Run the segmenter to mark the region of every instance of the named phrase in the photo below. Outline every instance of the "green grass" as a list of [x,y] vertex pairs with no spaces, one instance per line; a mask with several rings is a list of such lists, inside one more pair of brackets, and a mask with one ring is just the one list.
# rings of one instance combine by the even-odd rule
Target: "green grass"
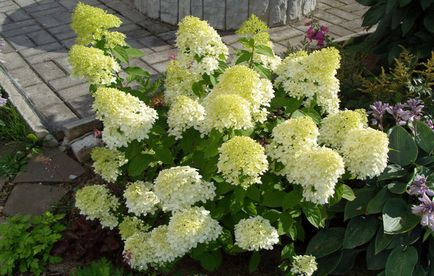
[[26,136],[31,133],[31,131],[17,110],[9,103],[5,104],[7,105],[0,107],[0,140],[5,141],[23,141],[27,139]]

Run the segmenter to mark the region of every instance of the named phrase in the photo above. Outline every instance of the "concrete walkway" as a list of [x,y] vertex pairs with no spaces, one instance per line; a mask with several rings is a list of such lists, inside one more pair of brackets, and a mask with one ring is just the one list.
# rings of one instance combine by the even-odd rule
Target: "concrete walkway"
[[[33,109],[47,129],[62,138],[65,133],[71,139],[92,129],[95,122],[91,107],[92,99],[88,92],[88,85],[82,80],[73,79],[69,77],[70,68],[67,59],[68,50],[74,42],[74,34],[70,28],[71,13],[77,2],[76,0],[0,0],[0,37],[5,43],[2,53],[1,73],[11,79],[19,92]],[[83,2],[100,7],[122,18],[123,24],[120,30],[128,35],[128,43],[144,51],[145,56],[135,62],[137,66],[142,66],[154,74],[164,71],[170,55],[176,52],[174,45],[176,28],[171,26],[147,19],[125,0],[81,0]],[[315,17],[328,26],[333,36],[339,38],[350,36],[363,31],[360,26],[365,8],[352,0],[319,0]],[[306,28],[301,21],[298,25],[272,28],[270,32],[277,53],[285,52],[289,43],[295,45],[303,38]],[[234,34],[227,34],[222,37],[232,50],[240,47]],[[0,85],[4,86],[1,81],[5,79],[0,77]]]

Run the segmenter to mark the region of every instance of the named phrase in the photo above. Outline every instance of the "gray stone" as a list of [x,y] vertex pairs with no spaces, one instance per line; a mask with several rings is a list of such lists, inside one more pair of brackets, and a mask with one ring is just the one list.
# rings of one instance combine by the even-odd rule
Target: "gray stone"
[[13,70],[9,72],[13,79],[14,78],[23,88],[28,87],[42,82],[41,80],[34,72],[30,67],[23,67],[25,68],[20,68]]
[[43,30],[39,31],[26,34],[38,45],[42,45],[54,42],[56,42],[56,41],[47,31]]
[[48,134],[44,137],[43,142],[43,146],[47,148],[54,148],[58,146],[59,144],[59,143],[55,137],[51,134]]
[[303,15],[307,15],[315,10],[316,4],[317,6],[317,1],[315,0],[305,0],[303,6]]
[[288,15],[288,20],[295,20],[301,18],[303,15],[303,4],[304,0],[293,0],[288,2],[288,10],[287,17]]
[[270,1],[268,0],[250,0],[249,3],[249,14],[253,14],[252,13],[256,15],[261,19],[266,22],[268,22],[269,12],[270,9],[269,8]]
[[47,183],[60,183],[71,182],[85,172],[81,165],[57,149],[45,149],[44,152],[31,159],[23,171],[19,172],[13,181],[15,183],[40,183],[38,182]]
[[55,63],[51,61],[41,63],[33,65],[34,70],[36,70],[41,76],[45,81],[48,81],[66,76],[66,75]]
[[0,193],[2,189],[5,184],[6,184],[7,178],[3,176],[0,176]]
[[80,138],[71,143],[71,149],[74,155],[79,162],[83,163],[89,160],[90,158],[90,154],[93,148],[100,146],[102,146],[102,142],[101,139],[95,137],[93,133],[92,133]]
[[203,18],[203,0],[191,0],[191,15],[201,18]]
[[178,21],[178,0],[160,0],[161,4],[160,5],[160,17],[162,21],[170,24],[175,25]]
[[225,26],[225,1],[207,0],[203,0],[204,10],[203,18],[208,21],[210,25],[218,29],[223,29]]
[[160,0],[143,0],[146,4],[147,16],[149,16],[151,18],[155,19],[159,18],[160,14]]
[[2,64],[7,68],[5,69],[12,70],[17,68],[21,68],[27,66],[26,62],[24,60],[18,53],[14,52],[9,52],[11,53],[3,54],[2,54],[1,58],[3,61],[3,63]]
[[64,77],[49,81],[49,84],[57,90],[59,90],[75,86],[87,82],[83,79],[77,78],[73,78],[70,76],[66,76]]
[[270,0],[270,8],[271,6],[270,13],[270,17],[269,22],[270,26],[281,25],[286,24],[287,20],[287,0]]
[[4,213],[9,216],[20,214],[33,215],[39,215],[51,209],[68,191],[66,188],[59,186],[54,186],[39,184],[20,184],[15,186],[7,200],[4,210]]
[[227,0],[226,3],[226,28],[227,30],[231,30],[238,29],[245,20],[247,19],[248,15],[248,10],[249,4],[248,0]]
[[191,13],[191,9],[190,11],[191,5],[191,0],[179,0],[179,13],[178,18],[180,22],[184,17],[190,15]]

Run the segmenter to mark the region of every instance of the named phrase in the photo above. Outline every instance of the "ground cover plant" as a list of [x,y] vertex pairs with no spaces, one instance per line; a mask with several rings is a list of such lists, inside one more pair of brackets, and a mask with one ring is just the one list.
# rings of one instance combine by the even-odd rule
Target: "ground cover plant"
[[314,256],[305,254],[297,243],[304,240],[308,227],[325,227],[330,207],[346,200],[354,200],[352,189],[344,182],[351,179],[367,180],[380,175],[387,166],[389,140],[385,132],[368,127],[368,119],[365,110],[344,110],[340,105],[338,80],[335,76],[340,63],[340,52],[332,46],[311,52],[301,51],[290,54],[282,60],[274,54],[266,25],[253,15],[237,32],[244,48],[237,52],[233,61],[228,60],[228,50],[215,30],[205,22],[189,15],[179,25],[176,43],[179,53],[168,65],[163,94],[157,93],[148,73],[141,68],[128,65],[130,59],[141,56],[141,52],[127,45],[123,34],[110,30],[122,24],[119,19],[96,8],[79,3],[73,14],[72,26],[78,37],[68,56],[75,76],[87,78],[94,100],[93,108],[104,125],[102,138],[106,146],[93,150],[92,155],[94,170],[111,184],[98,183],[81,188],[76,194],[76,206],[87,219],[99,221],[103,227],[118,230],[124,242],[124,258],[131,267],[140,271],[166,270],[187,254],[209,271],[217,270],[224,254],[234,255],[250,251],[249,271],[255,271],[260,263],[262,251],[280,247],[282,259],[281,269],[288,274],[312,275],[318,266]]

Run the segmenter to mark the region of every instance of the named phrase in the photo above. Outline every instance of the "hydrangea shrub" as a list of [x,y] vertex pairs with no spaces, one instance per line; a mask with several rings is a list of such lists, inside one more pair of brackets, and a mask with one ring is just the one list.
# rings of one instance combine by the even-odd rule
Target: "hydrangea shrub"
[[[179,53],[169,64],[165,76],[163,93],[158,92],[158,86],[142,68],[132,66],[129,60],[141,55],[110,30],[120,24],[104,12],[80,3],[74,12],[73,25],[79,39],[69,54],[74,74],[88,79],[95,100],[93,105],[97,118],[103,122],[102,139],[107,147],[95,149],[92,155],[95,171],[112,185],[97,184],[80,189],[76,195],[76,205],[87,218],[99,220],[104,227],[118,229],[124,241],[124,258],[136,270],[165,269],[187,254],[209,270],[217,270],[223,255],[253,251],[250,266],[253,271],[260,263],[260,250],[282,249],[282,269],[288,273],[311,275],[318,268],[315,258],[309,255],[296,257],[294,243],[304,238],[305,221],[318,228],[324,227],[329,206],[334,206],[343,199],[354,199],[351,188],[343,183],[348,178],[366,179],[379,175],[386,168],[389,142],[386,134],[368,127],[366,113],[362,111],[339,110],[339,82],[335,76],[341,59],[337,49],[327,48],[309,53],[302,51],[290,55],[283,60],[274,53],[266,25],[253,15],[237,32],[243,48],[235,54],[234,60],[229,60],[229,52],[217,32],[204,21],[188,15],[179,25],[176,43]],[[362,152],[367,147],[374,155]],[[92,27],[86,26],[90,19]]]

